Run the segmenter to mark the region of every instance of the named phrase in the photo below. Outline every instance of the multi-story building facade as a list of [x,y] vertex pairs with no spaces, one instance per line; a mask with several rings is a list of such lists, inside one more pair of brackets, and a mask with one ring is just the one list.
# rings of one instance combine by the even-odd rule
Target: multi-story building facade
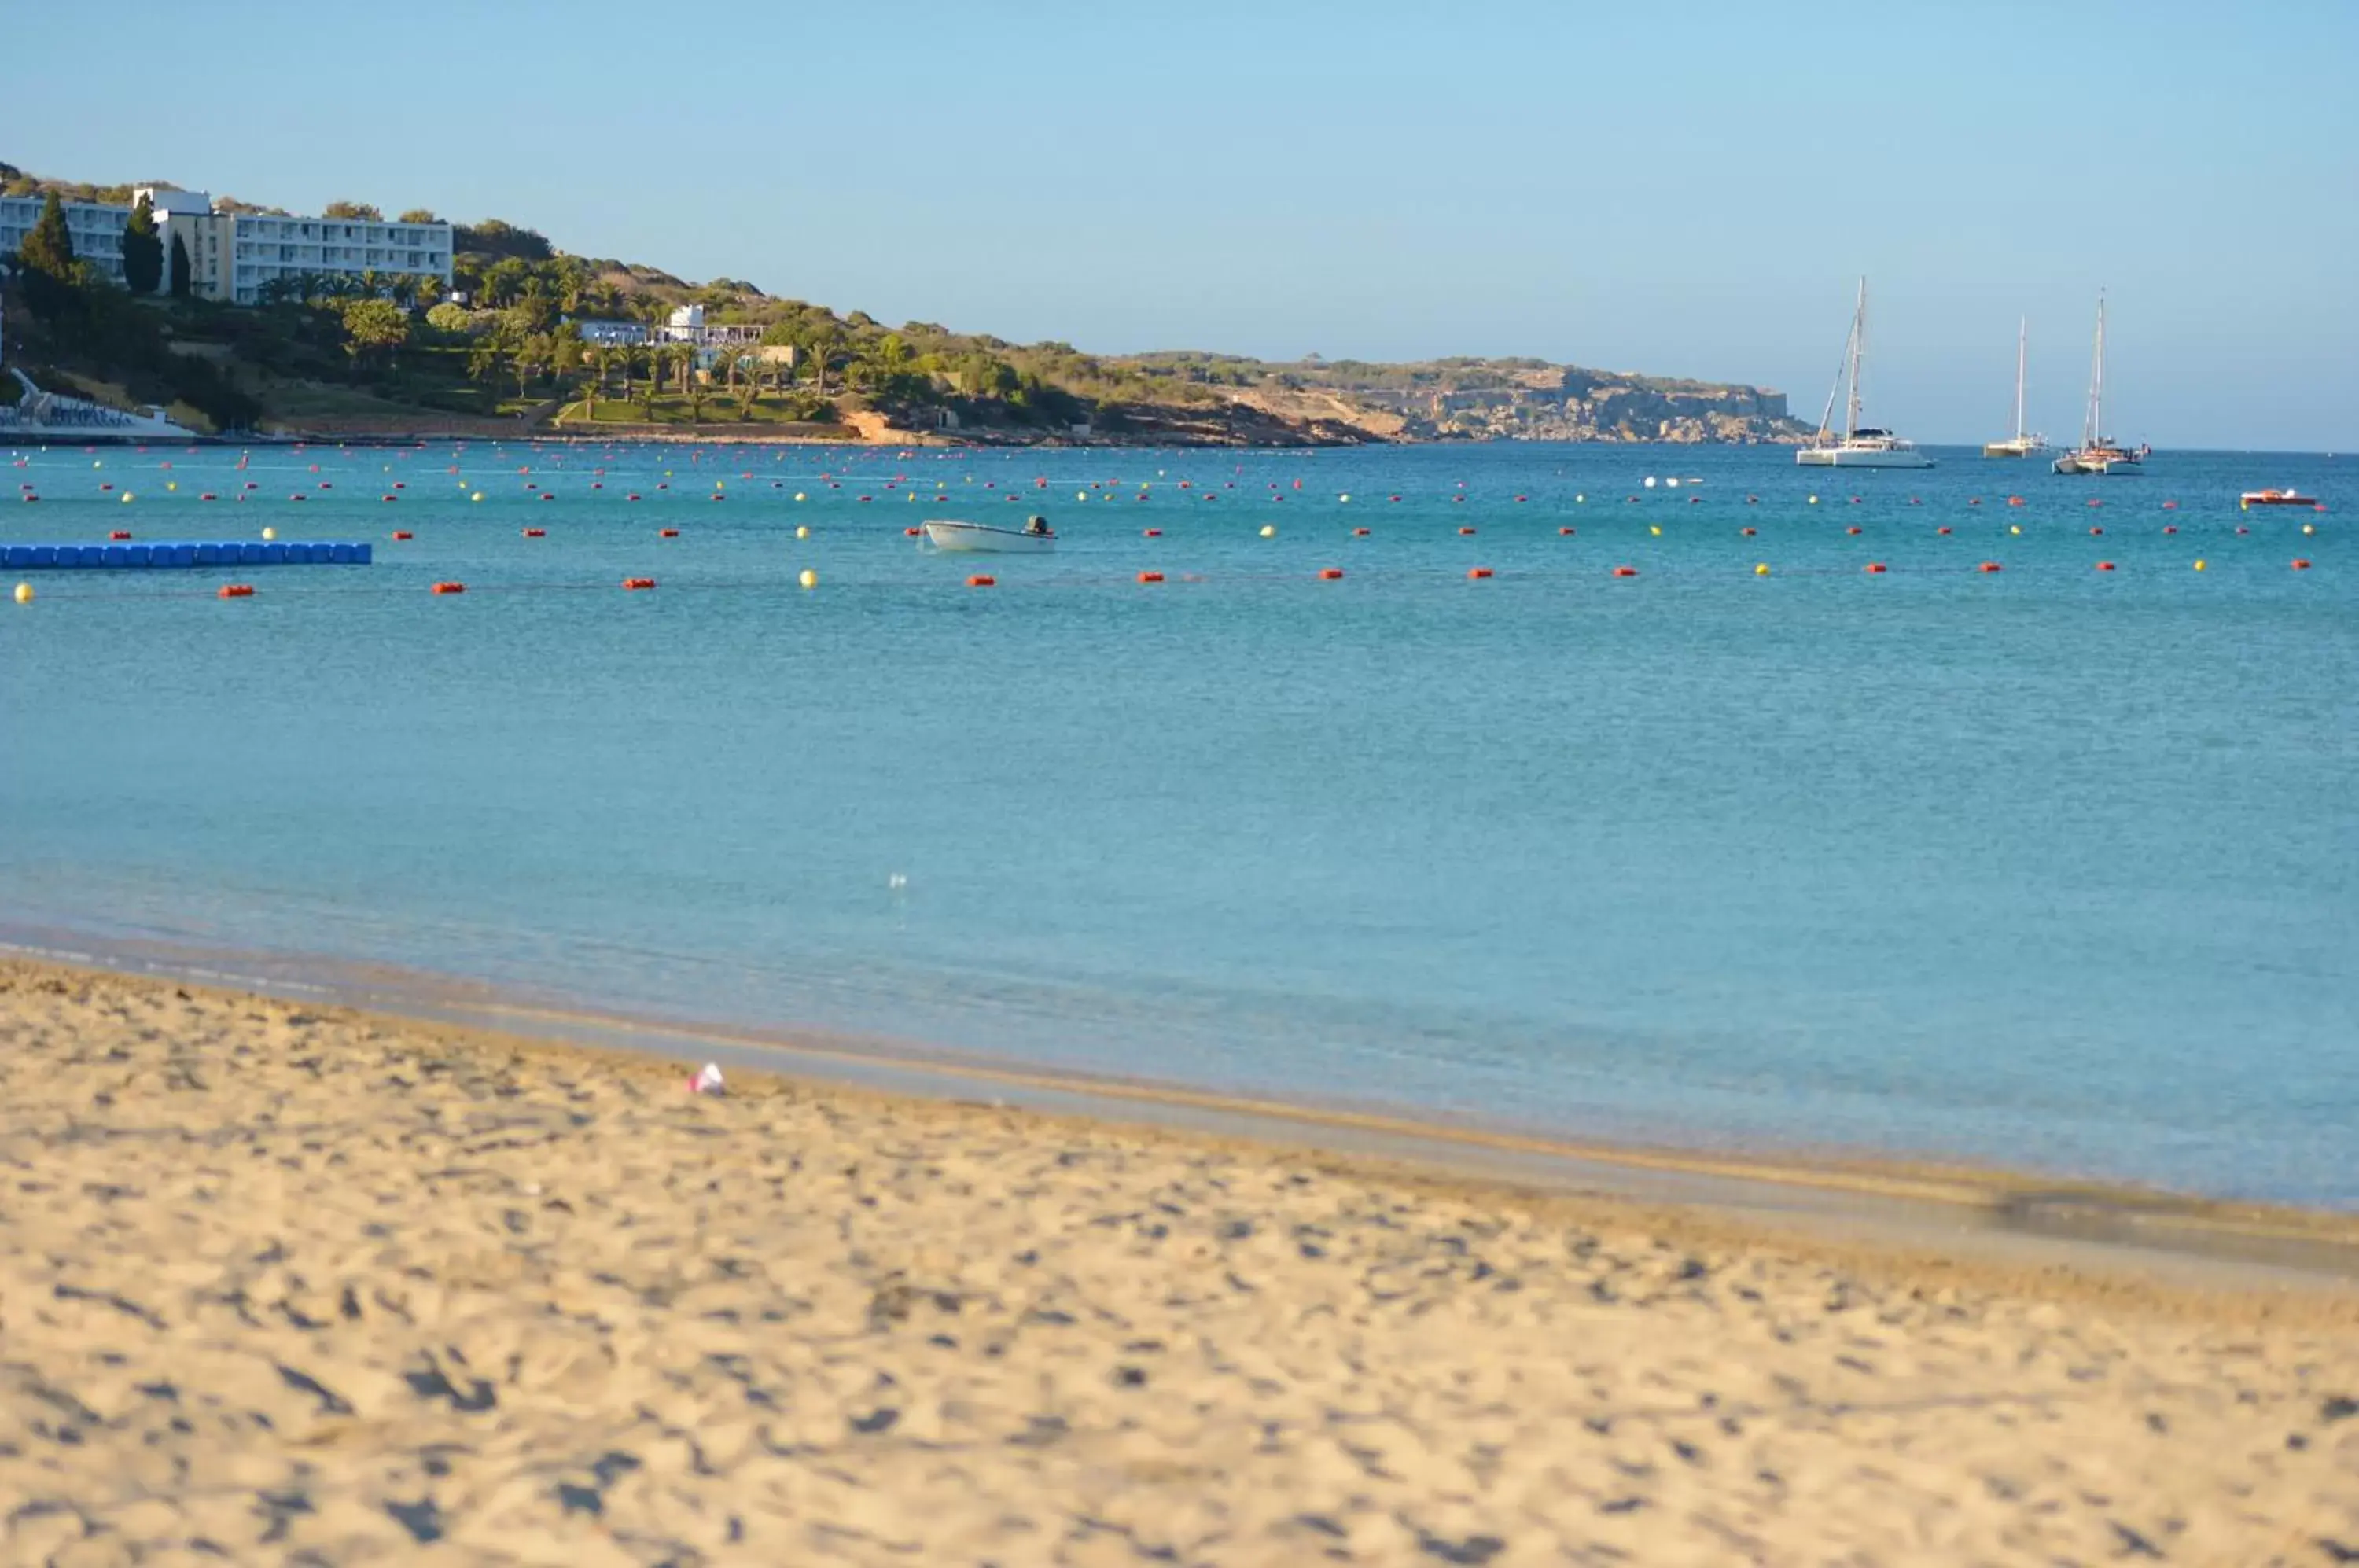
[[[123,280],[121,236],[131,212],[128,208],[86,202],[64,202],[61,206],[76,258],[88,261],[119,284]],[[44,209],[45,198],[40,196],[0,197],[0,254],[13,255],[19,250]]]
[[[190,292],[197,297],[248,304],[258,303],[268,282],[326,275],[433,278],[448,291],[453,269],[452,227],[444,222],[408,223],[217,211],[209,194],[169,187],[144,187],[134,194],[149,198],[166,255],[158,292],[169,290],[172,245],[177,238],[189,256]],[[122,238],[132,207],[66,202],[64,209],[76,256],[92,262],[117,282],[123,281]],[[42,210],[42,197],[0,197],[0,253],[17,250]]]

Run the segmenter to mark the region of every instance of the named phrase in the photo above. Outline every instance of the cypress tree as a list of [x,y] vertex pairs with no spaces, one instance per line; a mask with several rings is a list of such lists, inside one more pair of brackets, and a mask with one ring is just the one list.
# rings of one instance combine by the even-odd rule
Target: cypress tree
[[60,196],[53,189],[48,193],[41,213],[19,248],[18,260],[26,304],[35,314],[47,318],[58,315],[76,299],[77,265]]
[[169,260],[169,292],[176,298],[188,298],[191,291],[191,264],[182,235],[174,234],[171,244]]
[[155,294],[163,279],[164,255],[149,197],[141,195],[125,225],[122,242],[122,259],[126,287],[136,294]]

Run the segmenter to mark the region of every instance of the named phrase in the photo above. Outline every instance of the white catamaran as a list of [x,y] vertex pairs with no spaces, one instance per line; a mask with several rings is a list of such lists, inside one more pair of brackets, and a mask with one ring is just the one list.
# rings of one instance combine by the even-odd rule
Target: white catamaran
[[[1846,345],[1843,367],[1831,394],[1814,442],[1797,451],[1797,464],[1838,467],[1918,469],[1934,467],[1934,461],[1919,452],[1913,443],[1888,431],[1862,426],[1861,367],[1866,328],[1865,279],[1862,277],[1854,315]],[[1831,426],[1832,409],[1838,393],[1843,396],[1847,416],[1840,438],[1834,438]]]
[[2081,446],[2056,459],[2052,466],[2055,474],[2122,476],[2142,474],[2141,463],[2149,450],[2143,445],[2135,451],[2119,446],[2104,434],[2104,391],[2105,363],[2105,316],[2104,300],[2102,291],[2098,302],[2090,387]]
[[2025,417],[2025,378],[2027,319],[2019,320],[2017,367],[2015,392],[2014,435],[2006,440],[1986,443],[1983,450],[1984,458],[2022,458],[2048,451],[2048,444],[2042,435],[2027,433]]

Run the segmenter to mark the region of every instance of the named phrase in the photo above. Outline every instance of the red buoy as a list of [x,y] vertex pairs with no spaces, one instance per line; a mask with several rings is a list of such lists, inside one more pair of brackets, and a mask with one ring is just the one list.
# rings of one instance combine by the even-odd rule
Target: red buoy
[[2115,563],[2110,561],[2101,561],[2095,564],[2095,570],[2104,572],[2113,572],[2115,569]]
[[522,530],[522,536],[528,539],[546,538],[547,529],[539,528],[527,528]]
[[1472,527],[1461,527],[1457,531],[1460,536],[1471,536],[1475,534],[1477,530]]
[[1617,578],[1633,577],[1638,576],[1637,570],[1634,567],[1624,565],[1613,569],[1613,575]]
[[1471,567],[1466,574],[1469,579],[1478,580],[1493,578],[1494,572],[1492,569],[1485,567]]
[[2306,571],[2311,568],[2311,561],[2305,558],[2297,558],[2291,561],[2291,569],[2297,571]]
[[1162,583],[1165,580],[1165,574],[1159,572],[1147,571],[1137,573],[1137,582],[1143,584],[1153,583]]
[[242,598],[253,596],[255,591],[252,585],[244,583],[223,584],[218,591],[218,597],[222,599]]
[[464,583],[457,582],[438,582],[431,585],[430,593],[435,595],[456,594],[463,593],[465,590]]
[[410,540],[415,536],[408,530],[397,530],[391,535],[392,539],[397,541]]
[[623,580],[622,586],[626,591],[634,591],[654,589],[657,585],[656,580],[651,577],[630,577]]
[[1869,562],[1864,569],[1865,572],[1871,574],[1882,574],[1887,572],[1887,566],[1882,562]]
[[2003,569],[1999,563],[1992,561],[1984,561],[1979,564],[1978,570],[1984,573],[1997,573]]
[[667,539],[679,537],[680,530],[675,528],[664,528],[658,529],[658,537]]
[[1320,570],[1318,574],[1321,579],[1327,581],[1340,580],[1345,575],[1342,569],[1330,567]]
[[978,574],[966,578],[966,585],[972,588],[992,587],[996,585],[995,576]]

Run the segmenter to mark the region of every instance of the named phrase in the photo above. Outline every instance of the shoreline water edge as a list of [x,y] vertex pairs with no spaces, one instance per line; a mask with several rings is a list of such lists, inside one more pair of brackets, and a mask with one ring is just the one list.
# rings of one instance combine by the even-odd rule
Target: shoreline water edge
[[1526,1171],[1451,1171],[1398,1145],[1337,1150],[1237,1122],[1227,1133],[862,1087],[732,1068],[724,1096],[690,1094],[679,1067],[655,1057],[103,972],[0,958],[0,1140],[16,1188],[0,1218],[0,1550],[13,1561],[110,1560],[204,1546],[245,1559],[397,1557],[426,1545],[577,1561],[907,1561],[1462,1562],[2074,1558],[2142,1550],[2190,1561],[2331,1563],[2359,1543],[2359,1297],[2333,1215],[2308,1273],[2211,1257],[2180,1273],[2111,1248],[2031,1236],[1989,1248],[1966,1225],[1829,1226],[1805,1203],[1781,1215],[1669,1188],[1622,1193]]

